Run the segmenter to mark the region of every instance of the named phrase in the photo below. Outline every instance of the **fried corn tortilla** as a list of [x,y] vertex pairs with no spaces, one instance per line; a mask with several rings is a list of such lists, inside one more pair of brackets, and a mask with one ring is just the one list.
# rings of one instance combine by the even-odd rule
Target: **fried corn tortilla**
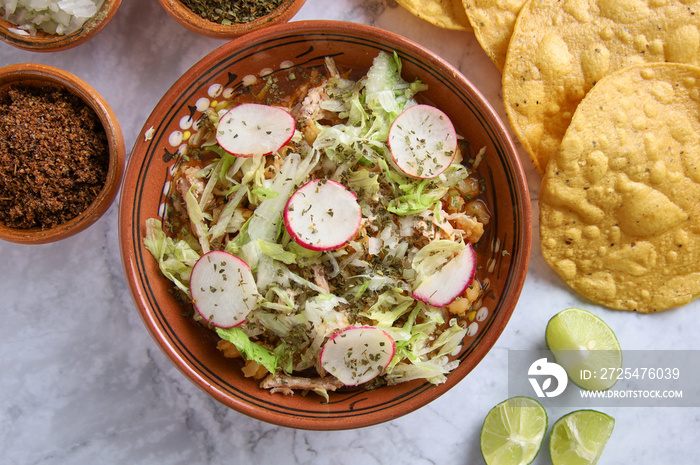
[[431,23],[436,26],[447,29],[468,31],[472,29],[462,4],[462,0],[397,0],[397,3],[416,16]]
[[465,11],[476,37],[482,48],[498,69],[502,71],[505,64],[507,50],[517,17],[526,0],[462,0]]
[[588,299],[611,308],[649,313],[683,305],[700,296],[700,67],[669,63],[633,65],[601,79],[578,106],[560,147],[548,165],[540,195],[540,239],[544,258],[569,286]]
[[674,62],[700,64],[700,8],[696,0],[527,0],[518,17],[509,45],[503,72],[503,93],[507,115],[518,138],[540,172],[544,172],[548,161],[558,148],[576,107],[592,86],[604,76],[629,65],[645,62]]

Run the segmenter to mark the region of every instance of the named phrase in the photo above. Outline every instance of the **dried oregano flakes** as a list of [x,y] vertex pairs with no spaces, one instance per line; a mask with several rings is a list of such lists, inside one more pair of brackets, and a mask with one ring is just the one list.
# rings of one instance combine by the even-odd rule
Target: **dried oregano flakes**
[[225,25],[240,24],[250,22],[272,13],[275,9],[281,5],[282,0],[240,0],[235,2],[228,0],[179,0],[186,6],[195,13],[204,19]]

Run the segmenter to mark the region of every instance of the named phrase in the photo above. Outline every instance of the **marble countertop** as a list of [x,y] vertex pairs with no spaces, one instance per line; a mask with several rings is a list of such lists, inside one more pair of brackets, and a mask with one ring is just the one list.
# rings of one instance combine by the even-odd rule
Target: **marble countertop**
[[[261,464],[413,464],[483,464],[479,448],[479,434],[483,418],[491,407],[508,397],[507,375],[509,350],[544,349],[544,329],[550,317],[569,306],[585,307],[606,319],[626,349],[699,349],[700,301],[660,314],[643,315],[606,310],[583,300],[569,290],[544,262],[535,235],[529,272],[519,304],[501,338],[477,368],[451,391],[416,412],[384,424],[350,431],[329,432],[297,431],[257,421],[220,405],[192,384],[168,361],[146,331],[128,291],[120,261],[117,228],[117,201],[100,221],[79,235],[56,244],[31,247],[0,242],[0,464],[189,464],[198,463]],[[71,50],[49,54],[25,52],[0,42],[0,65],[27,62],[50,64],[72,72],[96,88],[116,110],[129,150],[148,115],[169,87],[189,67],[224,42],[192,34],[169,17],[155,0],[125,0],[115,19],[91,41]],[[486,96],[504,118],[499,73],[482,52],[473,33],[441,30],[409,14],[392,0],[309,0],[293,20],[336,19],[370,24],[401,34],[428,47],[461,70]],[[599,464],[696,464],[700,429],[700,408],[611,407],[604,410],[616,419],[616,428]],[[537,232],[538,197],[540,178],[523,152]],[[572,409],[550,409],[550,423]],[[534,463],[551,463],[545,450]]]

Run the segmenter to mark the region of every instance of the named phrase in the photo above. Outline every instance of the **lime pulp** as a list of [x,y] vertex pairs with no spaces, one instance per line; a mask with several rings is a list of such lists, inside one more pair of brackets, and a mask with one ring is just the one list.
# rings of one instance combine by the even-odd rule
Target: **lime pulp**
[[482,455],[487,465],[525,465],[531,463],[539,453],[548,425],[548,419],[544,407],[537,401],[529,397],[517,396],[508,399],[500,403],[490,410],[485,419],[481,430],[480,443]]
[[547,326],[545,337],[547,346],[552,352],[557,363],[563,367],[574,384],[586,390],[606,390],[611,388],[616,382],[622,369],[622,354],[620,344],[614,332],[601,318],[586,310],[575,308],[570,308],[560,312],[550,319]]
[[549,451],[551,460],[553,465],[595,465],[601,456],[614,428],[615,420],[607,414],[593,410],[579,410],[570,413],[561,418],[554,424],[550,437]]

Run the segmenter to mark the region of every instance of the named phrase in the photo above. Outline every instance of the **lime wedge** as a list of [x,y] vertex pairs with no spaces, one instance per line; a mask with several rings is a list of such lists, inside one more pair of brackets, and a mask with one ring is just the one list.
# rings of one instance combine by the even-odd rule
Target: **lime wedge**
[[615,420],[607,414],[593,410],[579,410],[570,413],[559,419],[554,425],[551,433],[549,446],[550,456],[553,465],[593,465],[597,463],[613,431]]
[[485,419],[481,430],[480,443],[482,455],[487,465],[526,465],[533,461],[539,452],[548,426],[548,419],[544,407],[537,401],[531,398],[518,396],[510,398],[491,409]]
[[570,308],[560,312],[551,318],[547,326],[545,335],[547,347],[552,351],[556,362],[564,368],[572,382],[584,390],[607,390],[613,386],[622,372],[622,354],[620,344],[613,330],[599,317],[588,311],[576,308]]

